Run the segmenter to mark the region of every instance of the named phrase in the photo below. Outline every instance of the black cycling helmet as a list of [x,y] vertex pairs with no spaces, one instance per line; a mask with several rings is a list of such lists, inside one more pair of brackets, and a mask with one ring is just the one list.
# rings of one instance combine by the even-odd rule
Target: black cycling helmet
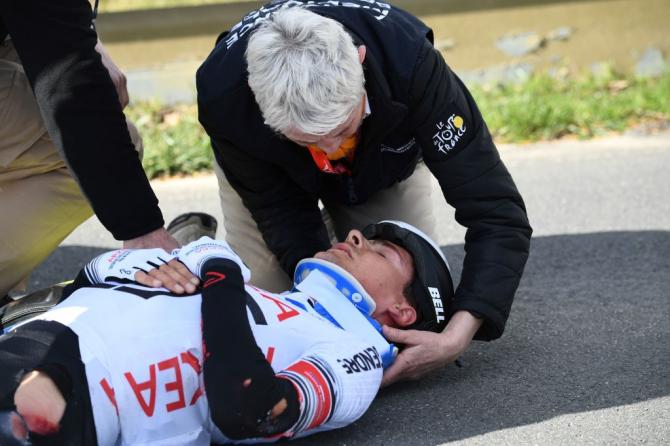
[[406,249],[413,258],[415,271],[411,286],[411,294],[415,298],[420,316],[414,324],[408,328],[438,332],[445,327],[451,314],[451,304],[454,294],[454,289],[448,262],[437,244],[424,233],[412,225],[399,221],[386,220],[375,224],[368,225],[362,232],[364,237],[368,239],[381,239],[390,241]]

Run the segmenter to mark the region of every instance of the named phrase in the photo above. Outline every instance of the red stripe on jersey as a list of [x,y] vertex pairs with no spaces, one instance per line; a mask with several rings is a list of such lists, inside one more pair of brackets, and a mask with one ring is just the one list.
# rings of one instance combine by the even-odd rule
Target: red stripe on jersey
[[312,385],[317,399],[314,418],[307,429],[311,429],[324,423],[329,417],[332,407],[332,397],[330,387],[326,378],[317,367],[306,361],[298,361],[287,369],[303,377]]

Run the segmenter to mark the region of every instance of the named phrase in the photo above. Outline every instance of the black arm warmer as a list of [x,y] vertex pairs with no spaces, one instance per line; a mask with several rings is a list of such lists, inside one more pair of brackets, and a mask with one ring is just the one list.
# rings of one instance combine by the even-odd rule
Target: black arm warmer
[[[248,320],[246,305],[247,296],[240,270],[235,262],[225,259],[214,259],[206,262],[203,269],[202,315],[204,362],[204,382],[213,421],[227,437],[237,439],[274,435],[287,431],[297,421],[299,410],[297,393],[289,382],[275,377],[274,372],[256,342]],[[269,418],[269,412],[284,397],[289,405],[280,416],[274,419]],[[250,385],[243,384],[250,379]]]

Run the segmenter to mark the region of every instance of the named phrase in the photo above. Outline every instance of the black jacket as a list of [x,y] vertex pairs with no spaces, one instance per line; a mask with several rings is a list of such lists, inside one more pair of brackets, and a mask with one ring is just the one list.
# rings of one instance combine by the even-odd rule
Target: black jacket
[[162,227],[164,223],[158,204],[131,141],[115,88],[95,48],[97,36],[91,28],[92,11],[88,0],[1,0],[0,8],[0,43],[8,32],[16,49],[35,94],[47,130],[103,225],[119,240],[131,239]]
[[464,268],[452,311],[468,310],[484,318],[485,322],[477,337],[481,339],[493,339],[501,336],[528,254],[531,231],[521,196],[500,158],[486,126],[470,94],[432,45],[432,31],[417,19],[404,11],[381,3],[350,1],[368,8],[320,5],[310,7],[311,11],[338,20],[353,35],[355,41],[367,46],[364,70],[371,115],[364,121],[350,176],[326,174],[317,168],[307,150],[275,134],[266,126],[248,85],[244,51],[253,21],[276,9],[276,3],[248,15],[246,20],[221,37],[216,47],[197,72],[199,119],[211,138],[217,161],[253,216],[267,244],[289,274],[298,261],[330,246],[317,203],[318,199],[351,204],[363,203],[377,191],[387,188],[410,175],[421,157],[438,180],[447,202],[455,208],[457,221],[467,227]]

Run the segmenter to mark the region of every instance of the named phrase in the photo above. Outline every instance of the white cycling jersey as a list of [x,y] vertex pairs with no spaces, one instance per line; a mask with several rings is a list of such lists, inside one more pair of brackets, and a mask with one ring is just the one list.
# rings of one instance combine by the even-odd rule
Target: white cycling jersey
[[[69,327],[78,335],[82,360],[85,365],[99,445],[205,445],[232,442],[219,431],[211,420],[202,377],[203,356],[201,322],[201,295],[174,297],[163,291],[134,285],[116,283],[80,289],[38,319],[56,321]],[[365,327],[354,334],[338,327],[315,311],[311,304],[325,297],[350,304],[326,276],[318,271],[311,274],[291,293],[275,294],[247,285],[247,315],[257,343],[278,375],[289,375],[298,388],[301,411],[299,419],[288,435],[299,436],[344,426],[356,420],[367,410],[378,390],[382,375],[379,335],[370,325],[368,337]],[[240,441],[246,443],[271,442],[280,437]]]

